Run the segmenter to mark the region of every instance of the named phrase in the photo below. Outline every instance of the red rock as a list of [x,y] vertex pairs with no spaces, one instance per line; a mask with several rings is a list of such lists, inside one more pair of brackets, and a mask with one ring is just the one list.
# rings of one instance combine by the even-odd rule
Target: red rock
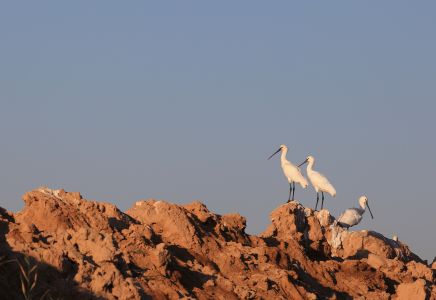
[[160,299],[184,298],[189,299],[336,299],[348,298],[387,299],[394,297],[416,299],[427,296],[435,298],[433,271],[404,244],[386,238],[378,233],[365,231],[347,231],[334,225],[334,219],[326,209],[316,213],[294,201],[280,206],[271,213],[272,223],[261,236],[245,234],[246,219],[238,214],[217,215],[209,211],[203,203],[195,202],[181,206],[163,201],[150,200],[139,201],[124,214],[112,204],[85,200],[79,193],[42,188],[24,194],[25,208],[15,215],[0,208],[0,274],[7,274],[0,282],[0,293],[4,299],[17,299],[22,297],[19,268],[15,260],[26,266],[25,257],[30,257],[30,264],[37,265],[38,281],[32,292],[34,298],[47,297],[73,299],[141,299],[149,297]]
[[425,300],[427,296],[426,287],[425,288],[426,283],[424,279],[419,279],[412,283],[402,283],[397,287],[397,291],[396,296],[394,299],[399,300],[411,300],[409,299],[418,300]]
[[432,282],[433,280],[433,271],[426,265],[422,263],[414,261],[410,261],[406,266],[411,275],[416,278],[422,278],[428,281]]
[[387,265],[387,263],[386,259],[377,255],[371,253],[368,255],[367,264],[376,269],[380,269],[382,267]]

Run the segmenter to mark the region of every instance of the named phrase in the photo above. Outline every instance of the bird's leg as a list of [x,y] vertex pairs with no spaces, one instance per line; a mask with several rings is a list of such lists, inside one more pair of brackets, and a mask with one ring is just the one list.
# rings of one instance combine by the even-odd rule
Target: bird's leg
[[292,196],[292,200],[294,200],[295,192],[295,182],[293,182],[293,186],[292,190],[293,194]]
[[317,209],[318,202],[319,200],[319,195],[317,191],[317,199],[315,208],[315,212]]
[[288,201],[287,202],[289,203],[291,199],[292,189],[292,184],[290,181],[289,185],[290,183],[290,188]]
[[323,192],[321,192],[322,194],[322,198],[321,211],[323,208],[324,196]]

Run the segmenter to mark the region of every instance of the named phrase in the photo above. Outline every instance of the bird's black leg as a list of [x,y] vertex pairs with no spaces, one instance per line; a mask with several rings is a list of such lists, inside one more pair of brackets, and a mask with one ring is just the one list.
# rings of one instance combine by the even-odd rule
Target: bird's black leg
[[322,198],[321,211],[323,208],[324,196],[323,192],[321,192],[322,194]]
[[290,188],[288,201],[287,202],[289,203],[291,199],[292,189],[292,184],[290,181],[289,185],[290,183]]
[[319,195],[317,191],[317,199],[315,208],[315,212],[317,209],[318,202],[319,200]]
[[295,182],[293,182],[293,186],[292,191],[293,191],[292,200],[294,200],[295,192]]

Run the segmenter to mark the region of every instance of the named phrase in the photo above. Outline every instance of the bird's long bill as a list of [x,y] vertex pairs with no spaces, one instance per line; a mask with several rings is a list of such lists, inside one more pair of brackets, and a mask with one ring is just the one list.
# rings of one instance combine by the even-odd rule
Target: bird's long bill
[[280,152],[281,148],[278,149],[278,150],[271,155],[268,159],[268,160],[273,157],[273,156],[279,152]]
[[370,213],[372,219],[374,219],[373,215],[370,208],[368,203],[366,203],[366,207],[367,206]]
[[308,159],[307,159],[300,164],[297,166],[299,167],[303,165],[308,162]]

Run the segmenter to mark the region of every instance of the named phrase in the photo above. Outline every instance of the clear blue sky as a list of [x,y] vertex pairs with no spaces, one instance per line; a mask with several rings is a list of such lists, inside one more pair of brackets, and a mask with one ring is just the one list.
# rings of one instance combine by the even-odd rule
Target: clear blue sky
[[[367,193],[375,219],[366,218],[356,229],[376,230],[390,237],[395,233],[418,254],[431,261],[436,254],[435,140],[436,94],[436,5],[434,1],[313,1],[309,2],[219,1],[157,1],[153,2],[85,1],[64,2],[54,1],[10,1],[0,3],[0,205],[14,211],[22,207],[21,194],[41,185],[81,192],[86,198],[114,202],[124,211],[137,200],[151,197],[181,203],[200,200],[217,213],[239,212],[248,218],[248,233],[262,232],[269,222],[269,212],[287,200],[288,188],[277,158],[267,161],[267,157],[283,143],[290,147],[289,159],[298,164],[310,153],[317,158],[316,168],[328,176],[337,189],[337,198],[326,198],[326,207],[336,216],[345,208],[356,206],[359,195]],[[314,207],[315,191],[296,188],[296,198],[305,205]]]

